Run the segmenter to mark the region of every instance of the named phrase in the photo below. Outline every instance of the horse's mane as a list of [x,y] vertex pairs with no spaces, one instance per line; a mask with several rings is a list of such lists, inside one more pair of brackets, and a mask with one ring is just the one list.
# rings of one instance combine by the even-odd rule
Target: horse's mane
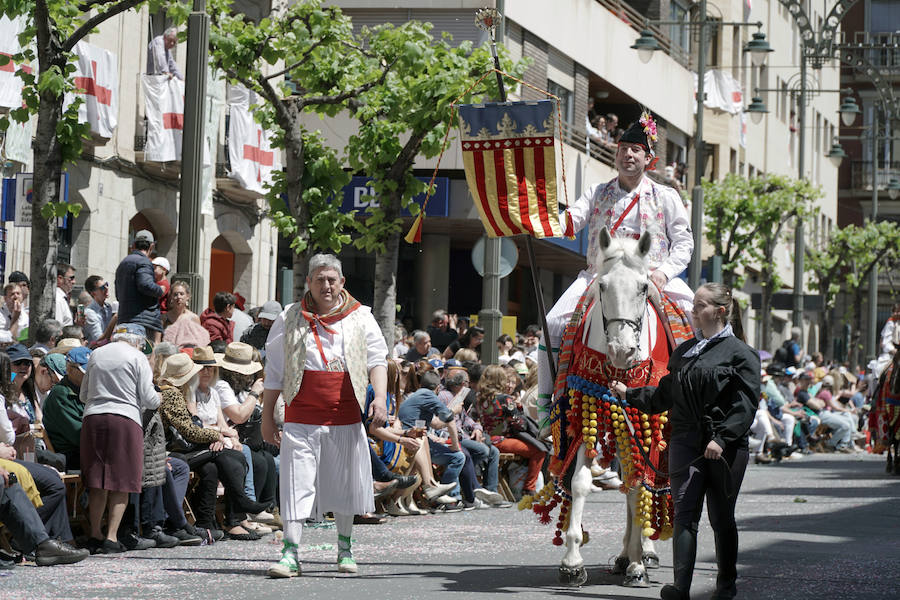
[[607,272],[617,263],[621,263],[629,269],[642,272],[646,272],[647,266],[645,257],[641,256],[638,251],[638,247],[639,241],[626,237],[621,238],[613,238],[611,244],[605,251],[601,250],[598,255],[598,273],[603,274]]

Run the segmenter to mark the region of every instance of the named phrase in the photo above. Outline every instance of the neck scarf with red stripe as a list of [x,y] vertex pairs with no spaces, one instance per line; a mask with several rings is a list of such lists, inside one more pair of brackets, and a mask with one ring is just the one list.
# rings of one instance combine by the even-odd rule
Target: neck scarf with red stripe
[[361,303],[351,296],[346,290],[342,290],[340,295],[341,301],[335,309],[324,315],[320,315],[314,310],[315,303],[310,292],[307,292],[301,301],[301,314],[309,323],[313,332],[314,338],[324,366],[328,366],[328,363],[316,324],[320,325],[325,332],[332,334],[337,333],[330,325],[341,320],[360,307]]

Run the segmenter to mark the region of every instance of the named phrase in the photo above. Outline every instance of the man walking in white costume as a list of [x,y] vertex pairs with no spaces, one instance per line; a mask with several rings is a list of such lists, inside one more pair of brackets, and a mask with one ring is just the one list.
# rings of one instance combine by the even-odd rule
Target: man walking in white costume
[[[273,322],[266,344],[267,357],[262,429],[263,437],[271,443],[280,443],[280,497],[285,536],[281,560],[268,569],[269,577],[292,577],[302,574],[298,552],[304,521],[312,515],[334,514],[338,537],[338,571],[356,574],[357,568],[351,549],[351,533],[354,515],[374,512],[373,484],[368,444],[362,421],[362,409],[365,405],[367,385],[371,381],[375,395],[368,415],[376,426],[383,426],[386,420],[387,346],[369,307],[363,306],[343,289],[344,280],[340,261],[332,255],[318,254],[310,259],[306,294],[301,302],[289,305]],[[280,393],[285,399],[284,429],[280,436],[275,432],[274,407]]]
[[647,257],[653,283],[691,317],[693,293],[685,282],[677,276],[689,265],[694,245],[688,216],[678,191],[654,182],[644,174],[656,161],[652,145],[657,140],[656,123],[647,111],[620,138],[615,159],[618,176],[609,182],[593,185],[572,205],[565,211],[567,237],[572,237],[587,224],[589,239],[587,255],[588,265],[547,314],[547,325],[538,354],[539,374],[538,420],[545,426],[554,384],[550,373],[545,345],[548,341],[557,361],[562,334],[578,303],[596,272],[593,262],[598,253],[600,232],[606,227],[614,238],[624,236],[638,239],[645,230],[651,237],[651,247]]

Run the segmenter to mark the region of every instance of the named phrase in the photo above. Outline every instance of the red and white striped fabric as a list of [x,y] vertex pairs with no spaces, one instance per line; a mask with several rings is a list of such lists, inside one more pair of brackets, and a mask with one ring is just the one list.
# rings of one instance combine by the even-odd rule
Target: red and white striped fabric
[[263,194],[266,190],[266,184],[272,182],[272,172],[281,169],[280,151],[271,147],[268,133],[254,119],[250,107],[258,102],[255,93],[241,86],[232,85],[228,87],[227,100],[229,111],[228,151],[231,169],[229,177],[236,180],[243,188]]
[[184,121],[184,82],[176,78],[170,78],[166,75],[142,75],[142,81],[145,103],[145,114],[147,121],[147,138],[144,150],[146,161],[165,162],[180,160],[182,152],[182,141]]
[[[22,106],[22,96],[23,82],[15,73],[19,66],[11,60],[0,66],[0,107],[17,108]],[[0,16],[0,54],[11,57],[20,52],[21,47],[18,41],[18,36],[25,28],[25,18],[21,17],[11,20],[5,16]],[[32,68],[26,65],[22,68],[27,72],[31,72]]]
[[[111,138],[117,125],[119,76],[117,56],[107,50],[82,41],[77,43],[74,49],[77,59],[75,63],[74,84],[76,88],[76,94],[84,100],[79,107],[79,120],[90,124],[92,132],[103,138]],[[70,93],[65,104],[70,104],[75,98]]]

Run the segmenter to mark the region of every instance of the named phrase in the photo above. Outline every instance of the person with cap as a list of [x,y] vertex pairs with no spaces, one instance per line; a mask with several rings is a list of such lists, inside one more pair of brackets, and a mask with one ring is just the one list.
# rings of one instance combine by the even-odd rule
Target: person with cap
[[[334,255],[316,254],[310,260],[306,283],[308,290],[301,301],[286,308],[273,323],[266,347],[267,358],[262,426],[264,441],[280,444],[281,515],[284,520],[284,542],[281,559],[267,571],[270,577],[291,577],[300,575],[299,545],[304,521],[314,514],[334,513],[338,539],[337,565],[339,572],[356,573],[358,568],[350,546],[354,516],[375,512],[370,452],[361,416],[366,404],[367,385],[371,382],[375,396],[367,413],[370,424],[380,428],[386,423],[387,365],[388,349],[380,329],[369,307],[365,307],[345,290],[341,262]],[[282,393],[284,401],[284,425],[280,440],[276,437],[275,406]]]
[[[152,370],[143,349],[146,343],[146,329],[137,323],[125,323],[116,328],[111,343],[97,349],[90,355],[78,397],[85,403],[80,442],[80,461],[82,482],[87,489],[89,498],[90,532],[89,546],[94,553],[124,553],[125,547],[118,541],[118,532],[128,501],[129,493],[140,493],[142,488],[143,458],[143,411],[157,409],[161,397],[154,387]],[[107,532],[103,534],[102,519],[107,511]]]
[[30,352],[21,344],[17,343],[7,347],[5,351],[9,358],[13,375],[11,397],[5,398],[11,418],[16,418],[21,423],[26,421],[30,425],[35,425],[42,422],[42,413],[40,403],[36,394],[33,380],[34,362]]
[[539,377],[538,409],[542,426],[546,426],[553,385],[545,346],[549,345],[556,361],[564,329],[597,270],[593,262],[599,255],[601,233],[605,228],[611,236],[638,239],[646,232],[650,237],[650,247],[647,257],[653,289],[666,293],[690,317],[693,293],[685,282],[677,276],[689,265],[694,248],[690,222],[680,195],[673,189],[657,183],[644,174],[655,164],[654,144],[657,140],[656,124],[650,112],[644,111],[640,119],[631,125],[618,141],[615,160],[618,175],[609,182],[593,185],[565,211],[565,236],[572,237],[587,225],[588,231],[587,269],[583,270],[547,314],[547,331],[543,332],[541,347],[538,353]]
[[264,351],[269,332],[274,321],[283,310],[281,304],[276,301],[267,301],[262,306],[257,316],[257,322],[240,337],[240,341],[256,348],[257,350]]
[[159,256],[152,259],[152,262],[155,282],[165,291],[159,300],[161,315],[164,317],[168,309],[168,297],[171,287],[171,285],[168,279],[168,274],[170,270],[170,264],[167,258]]
[[13,271],[7,279],[8,283],[14,283],[19,284],[22,295],[22,302],[26,310],[29,308],[30,282],[26,274],[21,271]]
[[85,317],[84,334],[86,341],[91,343],[106,340],[110,338],[117,322],[118,302],[109,302],[109,283],[103,277],[96,275],[91,275],[85,281],[84,285],[85,291],[90,294],[92,301],[85,307]]
[[62,362],[64,376],[51,389],[44,403],[43,410],[43,423],[49,439],[54,449],[65,456],[67,470],[80,470],[80,449],[84,404],[80,397],[80,390],[91,352],[88,348],[81,347],[72,349],[67,355],[51,354],[42,359],[42,363],[46,363],[54,373]]
[[0,343],[10,343],[28,337],[29,315],[22,298],[21,287],[16,283],[8,283],[3,287],[4,301],[0,309]]
[[56,281],[57,285],[55,299],[54,318],[64,326],[73,324],[74,321],[71,309],[69,295],[74,287],[76,278],[75,274],[76,270],[72,265],[65,263],[57,263]]
[[197,363],[185,353],[174,354],[166,360],[160,380],[162,392],[162,399],[159,410],[167,435],[168,446],[171,454],[187,462],[199,481],[194,493],[193,507],[196,515],[196,527],[207,530],[215,539],[223,536],[216,523],[216,492],[220,480],[225,490],[224,526],[229,539],[251,541],[260,539],[259,535],[240,526],[247,513],[261,513],[267,506],[249,499],[244,490],[244,477],[249,467],[241,451],[225,447],[226,432],[195,424],[189,405],[196,403],[195,392],[199,382],[199,373],[207,366],[214,366],[216,362],[214,356],[197,350],[201,361],[212,361],[211,365]]
[[152,264],[149,258],[155,244],[153,234],[145,229],[135,233],[134,250],[120,262],[116,270],[115,280],[116,296],[119,302],[118,323],[136,323],[151,333],[154,342],[158,342],[162,334],[162,325],[159,301],[165,291],[155,281]]

